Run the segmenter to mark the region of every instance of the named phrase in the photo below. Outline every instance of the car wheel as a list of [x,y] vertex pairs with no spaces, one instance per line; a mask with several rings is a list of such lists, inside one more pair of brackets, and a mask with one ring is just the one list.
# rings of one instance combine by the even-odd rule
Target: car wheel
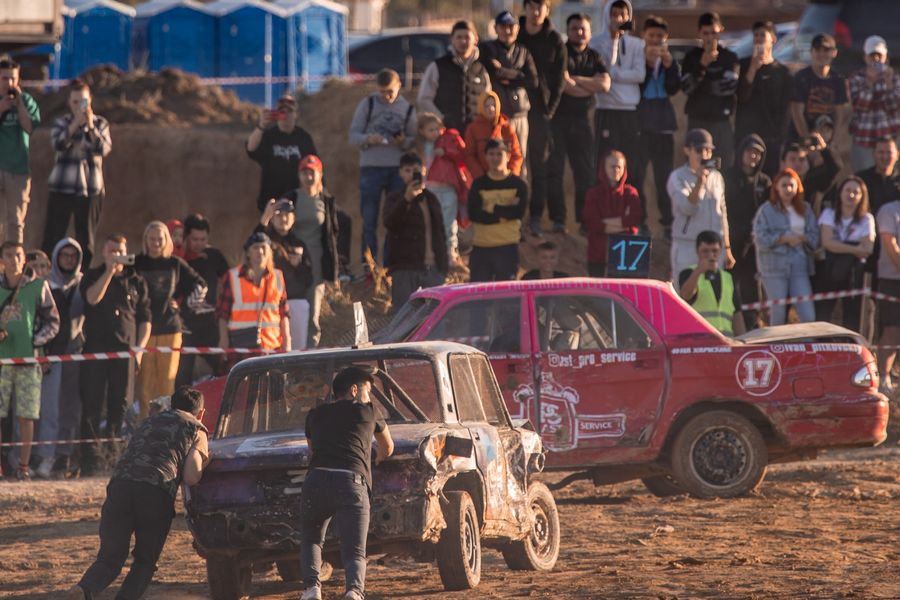
[[[279,575],[284,582],[296,582],[302,580],[302,571],[299,559],[294,560],[290,559],[276,560],[276,565]],[[320,568],[319,579],[322,582],[330,580],[333,573],[333,567],[329,562],[323,561]]]
[[758,429],[746,418],[733,412],[720,410],[703,413],[690,420],[677,434],[672,449],[672,469],[675,480],[691,495],[702,498],[739,496],[757,490],[765,475],[768,458],[766,445]]
[[239,600],[248,594],[252,578],[252,565],[240,565],[235,558],[219,558],[208,558],[206,562],[207,568],[208,583],[212,600]]
[[507,565],[514,570],[552,571],[559,556],[560,542],[560,528],[558,512],[552,492],[543,484],[535,482],[530,485],[527,498],[531,521],[531,532],[527,538],[508,544],[502,548],[502,554]]
[[473,502],[466,491],[444,492],[448,502],[443,511],[447,526],[442,532],[436,548],[437,563],[441,579],[447,591],[471,589],[479,584],[481,572],[481,551],[479,522]]
[[685,494],[686,492],[670,475],[665,474],[642,478],[641,480],[645,486],[654,496],[662,498]]

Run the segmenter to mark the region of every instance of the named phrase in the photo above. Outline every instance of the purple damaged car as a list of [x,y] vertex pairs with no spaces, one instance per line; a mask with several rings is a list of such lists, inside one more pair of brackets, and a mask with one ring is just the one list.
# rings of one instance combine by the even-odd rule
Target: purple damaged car
[[[473,589],[480,581],[482,546],[498,549],[511,569],[551,570],[559,554],[560,529],[556,505],[548,488],[532,477],[543,468],[544,450],[540,438],[526,422],[512,423],[486,355],[468,346],[449,342],[416,342],[348,349],[321,350],[254,358],[239,363],[229,374],[217,427],[209,445],[212,459],[200,483],[185,491],[185,505],[196,548],[206,561],[212,599],[233,600],[248,594],[254,568],[266,568],[274,562],[284,580],[299,580],[299,500],[310,454],[303,430],[307,413],[319,403],[329,402],[332,374],[352,364],[376,369],[373,401],[389,426],[396,445],[393,456],[374,467],[368,553],[409,556],[425,562],[436,562],[446,590]],[[337,567],[340,560],[335,538],[326,539],[325,558]]]

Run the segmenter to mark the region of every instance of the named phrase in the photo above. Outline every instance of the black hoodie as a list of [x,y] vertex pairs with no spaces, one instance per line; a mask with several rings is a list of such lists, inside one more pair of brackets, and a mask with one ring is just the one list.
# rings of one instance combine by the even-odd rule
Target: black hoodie
[[[758,209],[770,197],[771,179],[761,170],[765,162],[766,146],[761,137],[755,134],[751,134],[742,139],[735,155],[735,164],[724,172],[725,186],[725,196],[729,225],[730,241],[735,259],[740,264],[749,259],[754,265],[753,254],[752,223]],[[753,142],[763,148],[762,156],[756,169],[749,175],[745,173],[742,167],[742,159],[745,149]]]
[[526,17],[520,17],[520,30],[517,41],[528,49],[534,61],[538,76],[538,88],[528,90],[532,110],[540,111],[546,118],[551,118],[555,113],[565,87],[565,81],[564,74],[567,68],[567,52],[563,38],[553,27],[549,19],[545,20],[539,32],[533,35],[528,33],[526,27]]
[[750,58],[740,60],[740,75],[737,94],[737,105],[735,133],[739,140],[751,133],[757,133],[765,139],[771,141],[784,139],[787,134],[789,113],[788,108],[792,93],[792,78],[787,67],[776,61],[762,66],[757,72],[752,83],[747,82],[747,74],[750,64]]

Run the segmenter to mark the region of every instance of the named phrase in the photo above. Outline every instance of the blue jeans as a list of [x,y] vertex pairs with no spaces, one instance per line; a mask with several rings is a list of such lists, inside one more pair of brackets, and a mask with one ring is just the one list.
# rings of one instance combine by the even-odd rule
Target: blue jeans
[[403,189],[403,182],[399,175],[399,167],[361,167],[359,183],[361,213],[363,220],[363,237],[361,253],[364,255],[367,248],[371,251],[373,258],[377,260],[378,256],[378,238],[377,234],[381,203],[382,193],[386,194]]
[[313,469],[308,473],[303,485],[301,499],[301,564],[304,588],[321,585],[319,578],[322,559],[322,548],[329,523],[334,517],[338,530],[341,558],[345,571],[346,591],[355,590],[363,595],[366,570],[366,542],[370,517],[370,504],[367,485],[360,475],[351,473]]
[[[791,251],[786,260],[788,264],[788,274],[783,276],[769,276],[763,275],[761,278],[768,300],[782,299],[789,297],[809,295],[812,291],[807,255],[802,251]],[[801,322],[815,322],[815,309],[812,301],[804,301],[793,304]],[[785,323],[786,315],[786,304],[769,307],[770,314],[769,325],[781,325]]]

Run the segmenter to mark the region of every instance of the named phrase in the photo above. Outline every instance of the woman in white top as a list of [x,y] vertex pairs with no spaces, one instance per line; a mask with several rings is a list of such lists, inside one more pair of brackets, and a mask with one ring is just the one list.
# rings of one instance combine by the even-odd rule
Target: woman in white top
[[[814,272],[813,255],[819,243],[819,232],[812,208],[804,199],[802,183],[796,172],[791,169],[784,169],[773,180],[770,200],[760,207],[753,221],[753,233],[756,250],[758,272],[769,300],[808,295],[812,293],[811,276]],[[801,322],[812,322],[815,318],[815,310],[812,301],[800,301],[793,304]],[[769,325],[785,324],[786,306],[782,304],[770,307]]]
[[[838,198],[835,208],[825,208],[819,218],[819,223],[822,245],[825,251],[825,260],[817,268],[816,291],[821,292],[857,289],[862,288],[865,262],[873,252],[876,232],[874,218],[869,212],[868,195],[866,185],[860,177],[852,176],[845,179],[838,188]],[[835,305],[842,301],[842,325],[858,332],[860,324],[861,295],[845,299],[820,301],[816,303],[816,320],[831,321]]]

